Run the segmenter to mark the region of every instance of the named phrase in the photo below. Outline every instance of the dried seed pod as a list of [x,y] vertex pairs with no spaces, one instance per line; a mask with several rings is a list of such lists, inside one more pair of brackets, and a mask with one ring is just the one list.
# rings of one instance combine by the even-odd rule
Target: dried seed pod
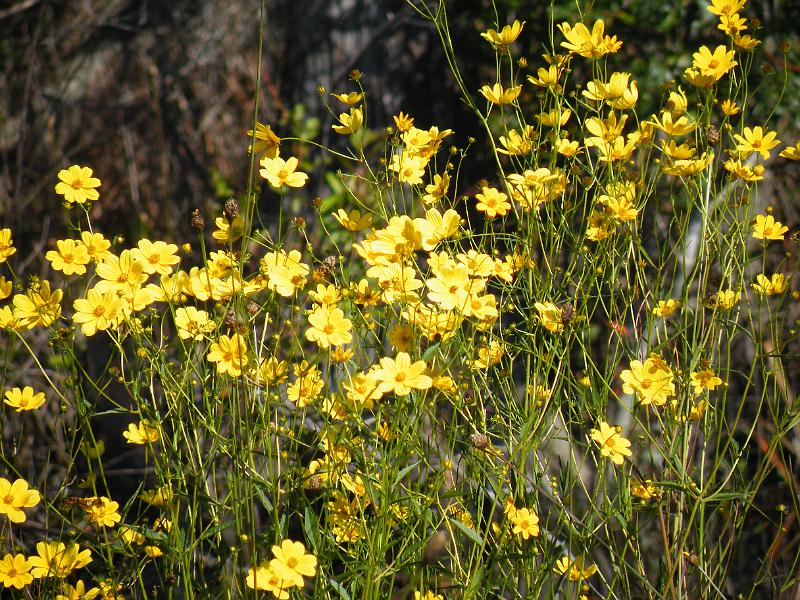
[[231,329],[236,329],[238,325],[237,317],[235,311],[231,309],[227,311],[224,318],[224,322],[227,327]]
[[223,209],[223,214],[230,224],[234,219],[235,219],[239,212],[239,206],[237,201],[233,198],[229,198],[225,203]]
[[713,124],[710,124],[707,130],[706,134],[707,142],[709,146],[714,147],[718,145],[721,137],[719,129]]
[[469,436],[469,443],[473,448],[478,449],[485,449],[491,446],[488,436],[478,433],[474,433]]
[[202,232],[205,228],[205,221],[199,209],[193,209],[191,217],[191,226],[196,230]]
[[560,308],[561,314],[561,322],[566,325],[571,322],[575,315],[575,310],[573,305],[571,302],[567,302]]

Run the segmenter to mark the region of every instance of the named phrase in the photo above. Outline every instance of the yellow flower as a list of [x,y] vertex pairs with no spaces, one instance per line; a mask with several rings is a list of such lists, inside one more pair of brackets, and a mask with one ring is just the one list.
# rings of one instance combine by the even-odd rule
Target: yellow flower
[[144,535],[136,530],[126,525],[121,525],[117,531],[119,538],[128,545],[142,545],[146,540]]
[[525,541],[530,537],[537,537],[539,534],[539,517],[535,512],[527,508],[518,508],[508,515],[513,525],[512,533],[519,534]]
[[264,153],[267,158],[275,158],[279,155],[280,138],[272,131],[270,126],[256,122],[255,124],[256,130],[247,130],[246,135],[254,140],[254,144],[247,151],[254,153],[258,156]]
[[720,22],[717,27],[727,35],[732,36],[739,36],[743,31],[747,30],[746,19],[737,14],[720,15]]
[[14,319],[19,320],[21,327],[28,329],[38,326],[48,327],[58,319],[61,313],[60,302],[63,296],[63,291],[59,289],[51,292],[49,281],[43,281],[39,284],[32,286],[25,295],[19,294],[15,295],[13,301],[14,309],[13,313]]
[[112,289],[102,293],[98,292],[96,288],[88,290],[86,299],[76,299],[73,304],[74,312],[73,321],[81,325],[82,332],[87,336],[93,336],[97,331],[101,331],[116,327],[123,318],[126,304]]
[[266,179],[274,187],[279,188],[283,185],[295,188],[301,188],[307,183],[308,175],[302,172],[296,171],[298,164],[298,159],[292,156],[286,160],[279,157],[271,158],[265,156],[260,162],[261,168],[258,173]]
[[591,33],[584,23],[578,23],[574,28],[566,22],[557,26],[567,40],[560,45],[569,51],[590,59],[597,59],[608,53],[614,53],[619,50],[622,44],[616,37],[604,36],[604,20],[598,20],[593,24]]
[[242,369],[248,364],[247,349],[247,344],[245,339],[237,333],[230,337],[226,335],[221,335],[218,341],[212,343],[207,358],[207,361],[217,363],[217,371],[221,374],[228,374],[234,377],[239,377],[242,373]]
[[533,84],[539,87],[543,87],[551,89],[557,94],[561,92],[563,88],[559,82],[561,71],[557,65],[551,65],[546,68],[539,68],[537,71],[537,76],[528,76],[527,79]]
[[0,514],[5,514],[12,523],[23,523],[26,519],[26,515],[22,509],[36,506],[41,500],[38,490],[30,489],[26,480],[18,479],[12,483],[4,478],[0,478]]
[[414,118],[409,116],[405,114],[401,111],[398,115],[393,116],[393,119],[397,128],[401,132],[405,132],[411,130],[413,124]]
[[331,96],[344,103],[351,106],[357,104],[363,100],[364,96],[364,92],[357,92],[353,91],[348,93],[331,93]]
[[337,307],[331,308],[321,304],[315,308],[308,317],[310,327],[306,329],[305,336],[308,340],[314,342],[324,349],[333,346],[340,346],[352,342],[352,322],[345,317],[343,311]]
[[102,495],[101,497],[90,497],[85,499],[88,501],[94,500],[91,502],[86,502],[82,507],[90,521],[101,527],[113,527],[121,520],[121,516],[118,512],[119,504]]
[[487,218],[491,219],[497,216],[503,216],[507,214],[511,207],[506,194],[493,187],[483,187],[482,192],[475,195],[477,201],[476,209],[486,214]]
[[18,413],[25,410],[34,410],[42,406],[45,401],[45,394],[41,392],[34,394],[32,387],[26,386],[22,389],[16,387],[5,392],[5,404],[14,407]]
[[153,490],[143,490],[140,494],[140,499],[146,503],[158,507],[162,507],[166,506],[172,502],[174,498],[173,492],[170,486],[167,484]]
[[143,264],[135,258],[131,250],[125,249],[118,256],[109,253],[97,267],[96,274],[102,279],[93,288],[102,295],[108,291],[118,292],[126,296],[132,296],[147,279]]
[[664,405],[669,397],[675,394],[674,377],[673,372],[660,357],[653,355],[646,359],[644,363],[637,360],[631,361],[629,370],[623,370],[620,376],[623,383],[622,389],[624,393],[629,394],[635,393],[643,405],[654,404],[658,406]]
[[757,164],[752,166],[745,164],[738,160],[728,159],[723,165],[726,170],[734,177],[749,182],[756,182],[764,179],[765,166],[761,164]]
[[647,479],[636,482],[631,482],[631,493],[641,500],[646,501],[656,499],[659,495],[657,487],[652,480]]
[[204,335],[214,331],[216,327],[215,323],[211,321],[207,312],[203,310],[199,310],[191,306],[176,308],[175,315],[175,324],[177,328],[180,339],[191,339],[195,341],[200,341],[204,339]]
[[703,302],[706,307],[713,309],[729,310],[734,307],[741,297],[741,292],[730,289],[725,290],[721,290],[711,296]]
[[16,253],[16,248],[13,246],[12,233],[10,228],[0,229],[0,264],[6,261],[8,257]]
[[782,273],[775,273],[769,279],[763,274],[757,274],[757,283],[751,284],[751,287],[760,294],[767,295],[767,296],[783,294],[788,288],[788,280]]
[[296,585],[293,582],[284,580],[270,568],[269,564],[265,561],[254,568],[249,569],[245,581],[248,588],[270,592],[277,600],[287,600],[291,595],[286,590]]
[[715,48],[713,54],[707,46],[701,46],[698,52],[693,54],[693,68],[697,70],[701,76],[710,78],[715,82],[739,63],[734,58],[736,53],[732,50],[728,51],[724,45],[720,45]]
[[296,290],[305,286],[310,267],[301,261],[302,256],[298,250],[291,250],[288,254],[282,250],[275,252],[268,253],[260,260],[260,271],[268,276],[268,287],[280,295],[286,297],[292,297]]
[[736,13],[744,6],[747,0],[710,0],[710,5],[706,6],[706,9],[710,12],[718,16],[729,15]]
[[584,558],[580,556],[575,557],[574,561],[570,561],[569,557],[565,556],[557,561],[553,569],[555,573],[562,575],[566,575],[569,581],[579,582],[590,577],[597,572],[597,567],[594,563],[584,567]]
[[368,213],[363,215],[357,210],[352,210],[348,213],[343,209],[339,209],[333,216],[345,229],[351,232],[356,232],[369,227],[372,223],[372,215]]
[[343,135],[347,135],[355,133],[360,129],[363,122],[363,112],[361,108],[352,108],[349,113],[341,113],[338,118],[340,124],[332,126],[333,130],[338,133]]
[[717,376],[712,369],[705,370],[691,373],[691,383],[694,395],[700,395],[706,390],[713,391],[718,386],[723,384],[722,379]]
[[380,383],[379,390],[383,393],[391,392],[399,396],[408,395],[413,389],[422,390],[432,387],[432,379],[426,374],[427,366],[423,360],[412,363],[410,355],[404,352],[399,352],[395,359],[385,357],[380,359],[380,366],[372,372],[372,376]]
[[773,131],[764,132],[760,126],[753,128],[745,127],[742,135],[738,134],[734,134],[734,138],[737,142],[736,149],[740,154],[741,159],[745,159],[755,152],[759,153],[763,160],[769,160],[771,149],[780,144],[780,140],[776,139],[777,133]]
[[392,157],[392,161],[389,166],[389,169],[397,173],[398,179],[401,183],[407,183],[413,185],[420,185],[424,182],[422,178],[425,173],[425,168],[427,165],[427,159],[419,156],[411,156],[403,152],[401,155],[395,154]]
[[758,214],[756,218],[753,228],[752,234],[754,238],[766,240],[784,240],[784,234],[788,231],[788,227],[783,225],[781,222],[775,220],[772,215],[764,215]]
[[161,275],[167,275],[171,274],[173,270],[173,266],[179,263],[180,259],[176,254],[178,250],[177,245],[160,241],[151,242],[149,239],[141,239],[137,244],[137,248],[131,249],[131,254],[134,260],[140,262],[144,273],[149,274],[157,273]]
[[103,260],[110,254],[109,250],[111,243],[100,233],[93,233],[86,231],[81,232],[81,240],[86,249],[89,257],[92,262],[99,263]]
[[123,436],[129,444],[143,445],[149,443],[154,443],[160,439],[160,435],[158,429],[153,423],[145,419],[136,424],[130,423],[127,431],[123,432]]
[[225,217],[217,217],[215,220],[216,230],[212,232],[212,238],[226,244],[234,242],[242,236],[244,231],[244,222],[241,216],[237,215],[230,223]]
[[13,290],[13,285],[11,281],[7,280],[4,276],[0,276],[0,300],[8,298]]
[[556,305],[551,302],[542,303],[537,301],[534,306],[538,312],[540,321],[545,328],[554,333],[560,333],[564,327],[562,320],[562,315],[561,311]]
[[495,83],[493,86],[485,85],[480,89],[480,93],[490,102],[494,104],[503,105],[513,102],[519,95],[521,91],[521,86],[515,86],[505,89],[500,83]]
[[272,551],[275,558],[270,561],[269,565],[272,572],[285,581],[299,587],[304,585],[303,577],[314,577],[316,573],[317,560],[314,554],[305,554],[305,547],[302,543],[289,540],[283,540],[280,546],[274,544]]
[[653,309],[653,314],[660,317],[665,318],[671,316],[680,306],[680,301],[672,299],[659,301]]
[[733,39],[734,46],[735,45],[743,50],[748,51],[753,49],[759,45],[761,41],[756,39],[749,35],[734,34]]
[[792,160],[800,160],[800,140],[798,140],[794,146],[788,146],[780,152],[779,156],[785,158]]
[[63,586],[60,594],[56,595],[55,600],[93,600],[99,597],[101,593],[100,588],[95,587],[88,589],[82,580],[78,580],[74,586],[64,582],[62,584]]
[[425,194],[422,198],[426,204],[433,204],[439,202],[447,195],[450,179],[450,175],[446,172],[442,175],[434,174],[432,183],[425,186]]
[[82,568],[92,561],[91,552],[88,548],[81,551],[78,545],[74,544],[67,548],[64,543],[43,541],[36,544],[37,554],[29,558],[32,567],[31,574],[34,578],[51,577],[65,578],[75,570]]
[[33,581],[33,577],[30,573],[31,565],[23,554],[15,554],[17,555],[6,554],[0,561],[0,581],[4,588],[13,587],[18,589],[22,589]]
[[485,32],[481,33],[481,36],[495,47],[498,52],[505,52],[510,44],[514,42],[518,38],[521,33],[525,23],[516,20],[510,25],[505,25],[500,32],[490,29]]
[[658,128],[665,132],[668,136],[675,137],[682,136],[695,130],[697,127],[696,123],[691,122],[687,116],[683,115],[675,119],[670,111],[663,111],[660,119],[654,116],[651,122]]
[[609,457],[615,465],[622,465],[624,461],[624,456],[631,456],[630,441],[620,435],[617,427],[613,427],[604,421],[599,422],[599,429],[592,429],[590,433],[592,440],[596,442],[600,448],[601,457]]
[[76,202],[80,204],[84,204],[88,201],[95,201],[99,199],[99,192],[95,189],[101,185],[101,181],[99,179],[92,177],[92,169],[88,167],[81,167],[77,165],[72,165],[67,170],[62,170],[58,173],[58,177],[61,181],[55,185],[55,191],[56,193],[64,196],[65,201],[69,204]]
[[414,593],[414,600],[444,600],[443,596],[439,594],[435,594],[434,592],[428,590],[424,592],[416,591]]
[[91,261],[85,245],[72,239],[66,239],[56,241],[58,250],[51,250],[46,253],[45,258],[52,263],[51,265],[54,270],[61,271],[66,275],[70,275],[74,274],[81,275],[86,273],[86,269],[85,265]]

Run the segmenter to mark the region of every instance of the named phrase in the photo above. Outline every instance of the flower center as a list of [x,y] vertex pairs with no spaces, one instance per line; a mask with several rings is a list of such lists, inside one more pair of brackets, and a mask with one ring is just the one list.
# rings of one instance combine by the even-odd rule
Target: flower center
[[405,380],[406,378],[406,374],[402,372],[395,374],[395,381],[397,382],[401,382]]
[[292,569],[295,569],[298,564],[298,562],[297,558],[293,557],[292,557],[287,560],[287,566]]
[[97,317],[101,317],[104,315],[105,311],[105,307],[101,305],[98,306],[93,309],[93,314]]
[[84,187],[83,186],[82,180],[78,179],[76,179],[72,181],[71,186],[74,190],[80,190]]

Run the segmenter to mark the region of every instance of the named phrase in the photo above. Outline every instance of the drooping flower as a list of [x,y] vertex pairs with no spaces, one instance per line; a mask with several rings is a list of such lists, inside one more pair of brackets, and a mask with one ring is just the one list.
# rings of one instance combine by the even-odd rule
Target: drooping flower
[[631,443],[626,438],[622,437],[617,427],[610,426],[606,421],[599,422],[599,429],[592,429],[590,433],[592,440],[596,442],[600,449],[601,456],[609,458],[615,465],[623,465],[625,455],[630,457],[632,453],[630,449]]
[[259,156],[264,153],[267,158],[274,158],[278,156],[281,139],[272,131],[271,126],[257,122],[255,124],[255,130],[247,130],[246,135],[254,140],[254,144],[247,151]]
[[757,282],[750,285],[756,292],[767,296],[783,294],[788,288],[788,281],[785,275],[781,273],[774,273],[771,277],[768,277],[764,274],[758,274],[756,278]]
[[331,126],[336,133],[344,135],[349,135],[355,133],[361,128],[363,121],[363,112],[361,108],[352,108],[349,113],[341,113],[338,118],[340,124]]
[[525,23],[516,20],[510,25],[505,25],[499,32],[493,29],[490,29],[480,34],[481,36],[495,47],[498,52],[503,52],[507,51],[509,45],[513,43],[518,38],[521,33]]
[[0,264],[6,261],[11,256],[16,253],[16,249],[13,244],[12,233],[10,228],[0,229]]
[[22,479],[17,479],[13,483],[4,478],[0,478],[0,514],[5,514],[12,523],[23,523],[26,519],[26,515],[22,508],[30,508],[37,505],[40,501],[41,497],[38,491],[34,489],[30,489],[26,481]]
[[479,91],[488,101],[494,104],[503,105],[509,104],[517,98],[521,92],[521,86],[513,86],[509,88],[504,88],[500,83],[496,83],[491,86],[487,85],[482,86]]
[[72,165],[67,170],[62,170],[58,173],[58,177],[61,181],[55,185],[55,191],[56,193],[64,196],[64,200],[69,204],[76,202],[80,204],[84,204],[88,201],[95,201],[99,199],[99,193],[96,188],[101,185],[101,180],[91,176],[93,172],[91,168]]

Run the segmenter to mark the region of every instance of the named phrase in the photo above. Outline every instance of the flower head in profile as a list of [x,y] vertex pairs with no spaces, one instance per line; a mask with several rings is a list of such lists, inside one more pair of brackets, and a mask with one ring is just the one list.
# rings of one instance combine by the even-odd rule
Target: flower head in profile
[[539,320],[545,328],[554,333],[560,333],[565,328],[562,320],[562,311],[554,303],[550,302],[542,303],[537,301],[534,306],[538,312]]
[[31,574],[34,578],[51,577],[65,578],[75,570],[82,568],[92,561],[90,549],[81,550],[76,543],[68,547],[62,542],[51,542],[43,541],[36,544],[37,555],[31,556],[29,560],[32,566]]
[[51,291],[49,281],[43,281],[30,287],[25,295],[19,294],[15,295],[13,301],[14,308],[13,315],[20,323],[21,327],[28,329],[38,326],[48,327],[56,321],[61,314],[60,302],[63,296],[63,291],[59,289]]
[[346,93],[331,93],[331,96],[335,98],[341,102],[350,106],[354,106],[363,100],[365,95],[363,92],[357,92],[353,91]]
[[334,219],[343,227],[350,232],[356,232],[371,226],[373,217],[368,213],[362,215],[361,212],[355,209],[350,211],[349,213],[343,209],[338,209],[333,215]]
[[273,545],[272,551],[275,558],[270,561],[269,567],[277,576],[295,586],[302,587],[304,583],[303,577],[314,577],[316,573],[317,559],[313,554],[306,554],[305,546],[300,542],[295,542],[291,540],[283,540],[280,545]]
[[583,556],[577,556],[572,562],[567,555],[558,560],[553,568],[554,572],[562,576],[566,575],[567,579],[574,582],[579,582],[590,577],[597,572],[597,566],[592,563],[586,566]]
[[10,228],[0,229],[0,263],[6,262],[7,258],[16,253],[16,249],[13,244],[12,233]]
[[266,179],[274,187],[279,188],[284,185],[295,188],[300,188],[304,186],[309,178],[307,174],[296,170],[298,165],[298,159],[294,157],[290,157],[286,160],[277,156],[273,158],[265,157],[260,161],[261,168],[258,173]]
[[604,20],[598,20],[593,24],[591,32],[584,23],[579,23],[572,27],[567,21],[557,26],[566,39],[561,46],[569,51],[593,60],[600,58],[606,54],[617,52],[623,43],[617,40],[616,36],[610,36],[604,35]]
[[680,301],[674,299],[660,300],[653,309],[653,314],[659,317],[666,318],[671,316],[680,307],[681,303]]
[[75,203],[84,204],[88,201],[95,201],[99,199],[99,193],[96,188],[101,185],[101,181],[92,176],[92,168],[73,165],[66,170],[62,170],[58,173],[59,183],[56,184],[55,189],[56,193],[64,196],[64,200],[69,204]]
[[247,130],[246,135],[254,141],[253,145],[249,148],[249,152],[253,153],[259,156],[263,154],[268,158],[274,158],[278,156],[281,139],[272,131],[271,126],[257,122],[255,123],[256,130]]
[[0,561],[0,582],[4,588],[12,587],[18,589],[22,589],[33,581],[33,577],[30,573],[31,567],[30,563],[23,554],[6,554]]
[[754,238],[765,240],[784,240],[784,234],[788,231],[788,227],[783,225],[781,222],[775,220],[772,215],[757,215],[753,228],[752,234]]
[[779,295],[784,293],[788,288],[788,281],[785,275],[781,273],[775,273],[770,277],[768,277],[764,274],[758,274],[756,278],[756,283],[751,284],[752,289],[758,293],[766,296]]
[[129,424],[128,429],[122,433],[128,444],[143,445],[149,443],[153,443],[159,440],[160,436],[158,428],[149,420],[143,419],[137,424]]
[[344,135],[349,135],[355,133],[361,128],[363,121],[363,112],[361,108],[352,108],[349,113],[341,113],[338,118],[339,124],[331,126],[336,133]]
[[621,436],[619,428],[611,426],[606,421],[600,421],[598,429],[591,429],[590,434],[593,441],[599,446],[601,456],[609,458],[615,465],[622,465],[626,456],[631,456],[632,453],[630,449],[631,444],[629,440]]
[[45,401],[45,396],[44,392],[35,393],[31,386],[26,386],[22,389],[16,387],[5,392],[5,404],[15,408],[17,412],[37,409],[43,405]]
[[101,588],[95,587],[88,589],[82,580],[78,580],[74,586],[64,581],[61,593],[55,596],[55,600],[93,600],[101,597]]
[[26,519],[26,515],[22,509],[36,506],[40,501],[40,495],[38,491],[30,488],[25,480],[21,479],[16,479],[13,483],[4,478],[0,478],[0,514],[5,514],[12,523],[23,523]]
[[480,89],[480,93],[491,103],[501,105],[509,104],[515,100],[519,95],[521,91],[521,86],[515,86],[508,88],[504,88],[500,83],[496,83],[490,87],[489,85],[485,85]]
[[513,43],[518,38],[522,31],[525,23],[516,20],[510,25],[505,25],[499,32],[491,28],[485,32],[481,33],[482,37],[495,47],[498,52],[503,52],[507,51],[509,45]]

